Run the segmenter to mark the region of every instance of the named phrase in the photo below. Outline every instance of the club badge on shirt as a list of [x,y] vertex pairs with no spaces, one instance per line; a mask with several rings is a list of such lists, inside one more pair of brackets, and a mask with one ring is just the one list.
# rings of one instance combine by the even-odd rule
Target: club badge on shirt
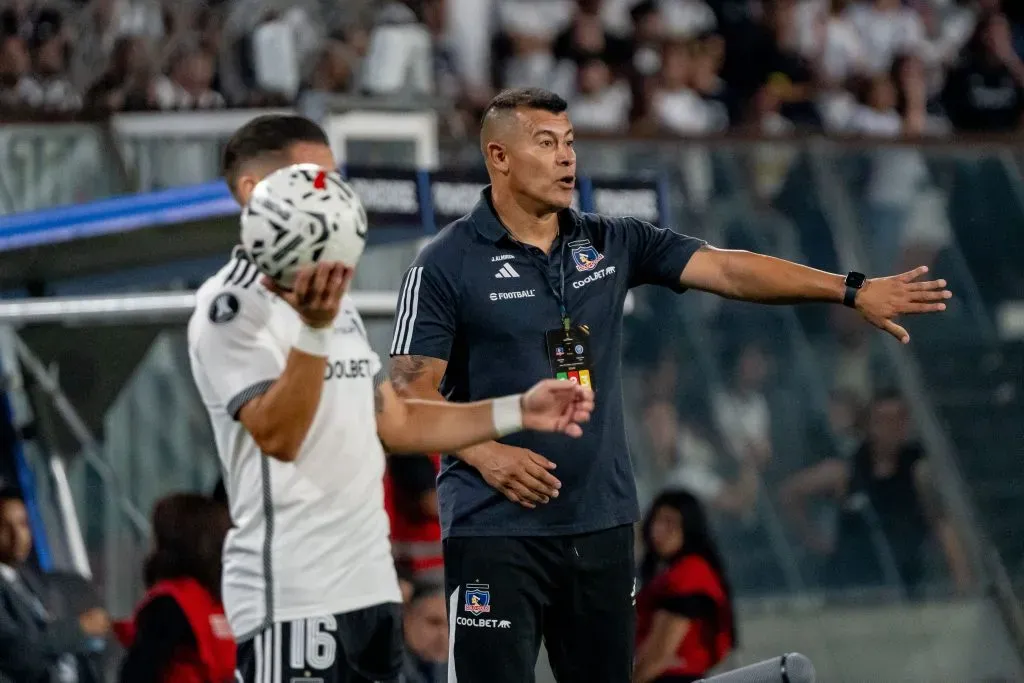
[[592,270],[597,267],[598,263],[604,259],[604,255],[598,252],[588,239],[584,239],[567,243],[571,250],[571,256],[578,272],[587,272]]

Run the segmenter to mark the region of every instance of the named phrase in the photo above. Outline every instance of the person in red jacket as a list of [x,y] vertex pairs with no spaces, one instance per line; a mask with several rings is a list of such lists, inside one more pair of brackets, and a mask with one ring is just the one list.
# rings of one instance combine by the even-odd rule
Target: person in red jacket
[[683,490],[662,493],[655,501],[643,525],[644,558],[640,570],[642,586],[636,600],[637,622],[637,647],[633,683],[691,683],[705,677],[709,670],[721,662],[737,644],[737,632],[730,585],[714,541],[710,535],[702,507],[695,497]]
[[144,578],[147,590],[131,621],[116,625],[115,630],[127,650],[120,677],[121,683],[234,683],[235,643],[220,600],[222,544],[231,524],[228,508],[222,503],[199,494],[175,494],[162,499],[155,505],[152,520],[154,547],[144,566]]
[[443,582],[443,564],[440,523],[438,513],[438,502],[435,483],[440,463],[440,455],[433,454],[425,457],[401,456],[388,458],[387,469],[385,476],[385,505],[390,519],[392,552],[397,566],[408,573],[413,582]]

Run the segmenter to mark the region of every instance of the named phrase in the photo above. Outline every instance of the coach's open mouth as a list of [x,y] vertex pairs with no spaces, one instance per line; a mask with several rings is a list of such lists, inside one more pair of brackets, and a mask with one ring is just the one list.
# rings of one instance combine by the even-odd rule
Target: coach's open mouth
[[574,188],[575,182],[575,177],[571,175],[565,176],[558,180],[558,184],[562,186],[563,188],[570,189]]

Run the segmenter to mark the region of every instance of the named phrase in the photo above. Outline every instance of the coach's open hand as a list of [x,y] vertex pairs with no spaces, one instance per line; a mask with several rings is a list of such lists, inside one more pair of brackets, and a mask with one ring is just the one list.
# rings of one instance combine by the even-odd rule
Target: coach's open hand
[[267,276],[263,277],[263,284],[271,291],[283,299],[295,309],[306,324],[312,327],[327,327],[332,324],[340,308],[340,303],[355,271],[340,263],[321,262],[301,269],[296,275],[293,288],[289,290],[284,289]]
[[594,407],[594,396],[592,390],[569,381],[552,379],[539,381],[522,398],[522,410],[523,426],[527,429],[546,432],[559,432],[575,438],[583,435],[581,424],[588,422]]
[[910,339],[908,332],[893,320],[900,315],[938,312],[946,309],[944,301],[952,297],[952,293],[945,289],[947,282],[943,280],[916,282],[917,278],[928,272],[928,267],[922,266],[911,271],[898,275],[867,280],[855,299],[856,308],[867,321],[897,338],[902,343],[908,343]]
[[[479,471],[486,482],[513,502],[532,509],[558,496],[561,482],[550,473],[557,466],[546,458],[529,450],[499,443],[491,443],[475,448],[472,458],[465,461]],[[543,380],[522,396],[523,425],[528,429],[549,432],[561,432],[576,438],[582,434],[581,424],[589,421],[594,405],[594,398],[591,390],[564,380]]]

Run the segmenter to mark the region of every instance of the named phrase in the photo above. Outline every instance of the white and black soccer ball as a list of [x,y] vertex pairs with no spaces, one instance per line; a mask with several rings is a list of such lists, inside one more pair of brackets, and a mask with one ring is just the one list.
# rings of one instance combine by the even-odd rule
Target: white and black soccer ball
[[330,171],[313,164],[297,164],[275,171],[257,184],[241,216],[241,238],[243,246],[259,269],[283,288],[291,288],[298,270],[305,266],[323,261],[340,262],[355,268],[364,250],[368,228],[366,213],[356,193],[341,177],[337,171]]

